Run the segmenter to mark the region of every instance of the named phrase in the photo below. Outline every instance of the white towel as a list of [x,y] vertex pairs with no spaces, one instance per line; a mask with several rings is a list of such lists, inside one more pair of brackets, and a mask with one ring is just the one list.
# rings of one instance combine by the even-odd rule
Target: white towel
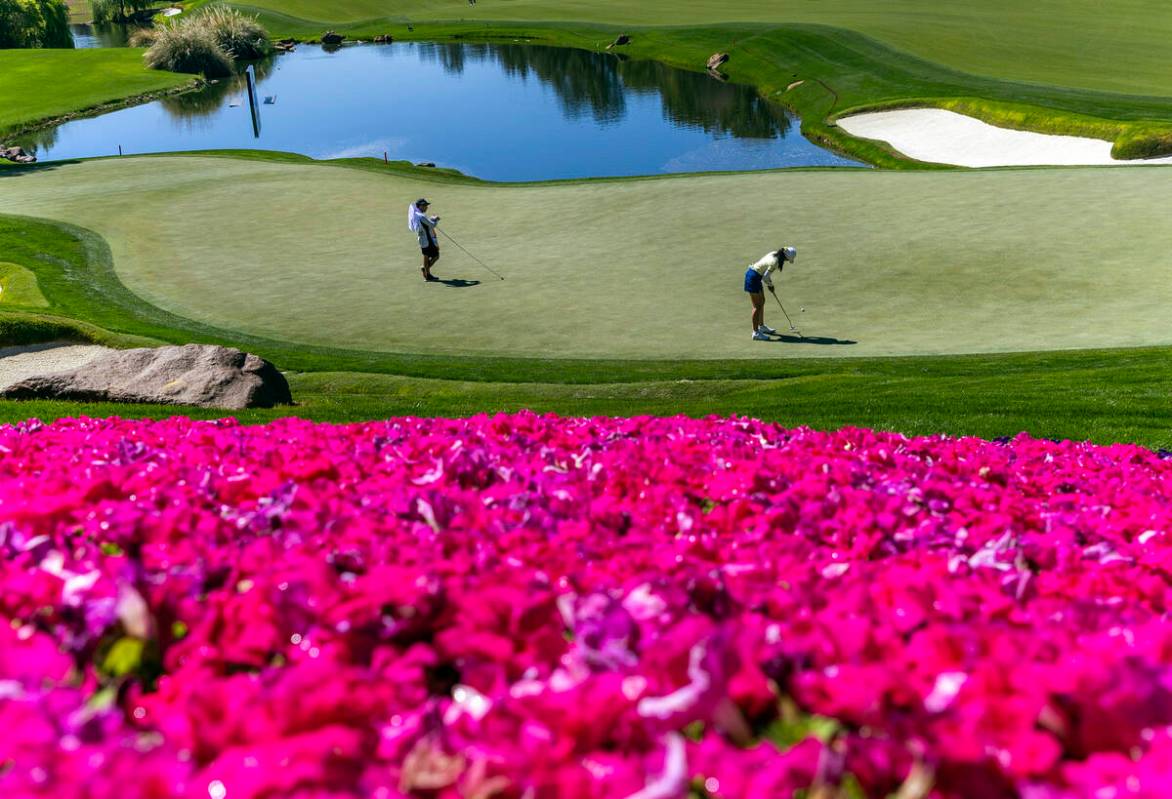
[[408,227],[411,232],[418,232],[421,224],[419,218],[425,215],[413,202],[409,207],[408,214]]

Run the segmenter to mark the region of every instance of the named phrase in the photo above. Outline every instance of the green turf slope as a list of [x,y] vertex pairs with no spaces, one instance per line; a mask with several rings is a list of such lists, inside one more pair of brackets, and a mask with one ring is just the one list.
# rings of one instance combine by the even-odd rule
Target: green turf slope
[[325,23],[354,23],[381,20],[397,24],[409,20],[418,25],[433,20],[543,22],[627,26],[704,26],[728,23],[816,23],[854,30],[921,57],[969,73],[1003,79],[1114,92],[1172,96],[1172,61],[1167,57],[1172,36],[1172,4],[1158,0],[1034,0],[792,0],[637,0],[481,0],[474,6],[460,0],[249,0],[241,4],[293,18],[284,25],[296,27],[296,19]]
[[[390,352],[568,358],[739,358],[970,353],[1172,344],[1166,309],[1172,306],[1172,228],[1165,223],[1172,192],[1167,170],[1143,167],[930,173],[863,171],[801,171],[515,186],[425,180],[342,166],[222,157],[143,157],[66,165],[0,177],[0,211],[53,219],[89,228],[108,240],[118,275],[130,290],[164,310],[228,330],[301,344]],[[789,312],[807,336],[853,343],[749,342],[748,303],[740,285],[747,261],[783,243],[799,247],[799,261],[781,280]],[[449,232],[509,278],[500,283],[448,243],[436,272],[445,277],[484,281],[472,286],[427,285],[420,279],[414,238],[405,228],[406,205],[420,194],[431,197]],[[785,327],[772,303],[766,318],[776,327]]]
[[0,134],[42,120],[122,101],[135,96],[178,89],[193,82],[193,76],[150,70],[143,65],[141,50],[116,48],[84,50],[0,50]]
[[[975,434],[989,437],[1027,430],[1037,435],[1172,447],[1172,358],[1168,347],[971,356],[881,358],[741,359],[710,361],[596,361],[404,355],[393,356],[286,345],[208,329],[149,306],[126,291],[113,274],[108,246],[95,233],[66,225],[0,214],[0,251],[36,277],[50,306],[43,311],[6,311],[0,303],[0,346],[64,339],[89,340],[120,347],[204,341],[243,347],[287,368],[297,406],[233,414],[250,423],[293,414],[324,420],[351,421],[406,414],[454,416],[525,408],[571,415],[741,414],[827,429],[850,424],[919,433]],[[82,415],[163,417],[177,413],[217,417],[223,412],[184,408],[42,401],[0,401],[0,422]]]

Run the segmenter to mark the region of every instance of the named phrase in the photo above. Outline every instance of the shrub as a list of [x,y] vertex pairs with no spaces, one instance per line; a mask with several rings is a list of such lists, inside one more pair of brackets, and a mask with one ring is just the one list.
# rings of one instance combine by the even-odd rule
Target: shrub
[[183,73],[202,74],[207,77],[225,77],[233,74],[233,63],[206,27],[185,22],[157,29],[154,42],[144,55],[145,62],[151,68]]
[[97,23],[114,22],[120,22],[128,20],[149,8],[153,0],[90,0],[91,6],[91,13],[93,21]]
[[0,49],[15,48],[72,48],[73,44],[69,26],[69,12],[64,0],[0,0]]
[[255,19],[247,17],[232,9],[217,6],[208,9],[197,16],[189,17],[157,29],[150,34],[151,46],[145,57],[149,67],[179,72],[201,73],[209,77],[220,77],[232,74],[235,60],[256,60],[268,54],[270,47],[267,31]]
[[267,30],[254,18],[243,15],[239,11],[222,6],[213,6],[208,8],[197,17],[187,23],[204,26],[223,50],[235,59],[248,61],[262,58],[271,51]]
[[91,0],[91,18],[94,23],[102,24],[114,21],[119,18],[121,11],[121,6],[118,0]]

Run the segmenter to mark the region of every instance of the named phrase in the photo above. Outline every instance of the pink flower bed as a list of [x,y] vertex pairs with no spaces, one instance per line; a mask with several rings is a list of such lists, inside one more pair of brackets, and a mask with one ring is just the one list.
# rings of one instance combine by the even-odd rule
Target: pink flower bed
[[229,422],[78,420],[0,428],[0,794],[6,797],[390,798],[402,796],[529,799],[719,797],[853,796],[1074,798],[1165,797],[1172,792],[1172,629],[1167,620],[1172,562],[1172,462],[1139,447],[899,436],[854,429],[828,434],[728,419],[573,420],[524,414],[467,420],[399,420],[343,427],[288,420],[253,428]]

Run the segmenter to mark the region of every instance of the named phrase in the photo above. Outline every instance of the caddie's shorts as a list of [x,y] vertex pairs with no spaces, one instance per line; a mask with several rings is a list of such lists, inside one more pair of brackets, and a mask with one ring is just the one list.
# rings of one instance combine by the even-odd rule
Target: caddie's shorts
[[744,291],[750,293],[763,293],[763,280],[761,275],[750,267],[745,273],[744,286]]
[[426,247],[421,248],[421,251],[424,256],[435,258],[439,257],[439,250],[437,245],[433,244]]

